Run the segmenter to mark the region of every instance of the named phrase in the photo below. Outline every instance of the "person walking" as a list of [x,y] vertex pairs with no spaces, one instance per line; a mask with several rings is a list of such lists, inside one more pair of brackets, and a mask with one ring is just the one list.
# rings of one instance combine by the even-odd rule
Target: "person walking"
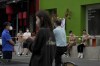
[[14,46],[15,44],[11,37],[10,33],[9,32],[11,29],[11,24],[9,22],[5,22],[4,25],[4,29],[2,33],[2,45],[3,59],[4,59],[8,62],[10,62],[12,58],[12,53],[14,50]]
[[55,62],[55,66],[61,66],[62,61],[61,63],[61,57],[64,53],[65,52],[67,51],[67,42],[66,37],[65,28],[64,30],[61,26],[61,19],[60,21],[59,19],[55,22],[57,26],[53,31],[55,36],[56,42],[56,49]]
[[22,30],[19,30],[19,33],[17,34],[17,38],[18,50],[18,56],[21,56],[23,52],[23,35]]
[[28,51],[30,50],[27,49],[28,45],[25,41],[27,40],[25,39],[29,39],[27,38],[31,37],[31,31],[30,33],[28,28],[27,28],[25,33],[23,35],[24,42],[23,43],[23,49],[24,47],[23,55],[26,54],[24,55],[28,56]]

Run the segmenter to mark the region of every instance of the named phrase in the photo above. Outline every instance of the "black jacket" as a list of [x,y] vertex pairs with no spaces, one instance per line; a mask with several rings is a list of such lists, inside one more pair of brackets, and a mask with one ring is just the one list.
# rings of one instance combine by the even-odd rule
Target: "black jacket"
[[32,53],[32,54],[29,66],[52,66],[52,64],[55,54],[55,48],[56,50],[55,46],[56,48],[55,43],[55,38],[53,33],[50,29],[46,28],[41,28],[38,33],[35,40],[33,41],[29,47],[29,49]]

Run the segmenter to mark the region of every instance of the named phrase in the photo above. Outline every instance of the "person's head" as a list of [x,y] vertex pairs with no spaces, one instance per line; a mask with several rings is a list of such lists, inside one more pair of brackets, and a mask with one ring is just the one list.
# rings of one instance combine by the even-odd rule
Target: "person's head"
[[11,23],[7,22],[6,22],[3,24],[5,29],[9,30],[13,30],[12,29]]
[[61,26],[61,22],[62,20],[61,19],[57,19],[55,22],[56,26]]
[[86,34],[86,30],[83,30],[83,34]]
[[40,29],[41,27],[53,29],[52,26],[51,20],[50,17],[47,12],[43,11],[38,11],[36,14],[36,24]]
[[69,32],[70,36],[73,36],[73,32],[70,30]]
[[29,32],[29,30],[30,29],[26,28],[26,32]]
[[22,30],[19,30],[19,33],[22,33]]

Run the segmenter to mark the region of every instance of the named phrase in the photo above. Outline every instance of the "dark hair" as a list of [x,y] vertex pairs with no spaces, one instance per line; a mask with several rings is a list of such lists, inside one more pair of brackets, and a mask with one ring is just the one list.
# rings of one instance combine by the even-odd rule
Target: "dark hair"
[[72,33],[72,30],[70,30],[69,33]]
[[87,31],[85,29],[82,31]]
[[7,27],[5,26],[10,26],[12,24],[10,22],[5,22],[3,25],[5,29]]
[[57,26],[60,26],[61,24],[62,19],[61,21],[61,19],[57,19],[55,22]]
[[53,29],[52,24],[49,14],[45,11],[39,11],[36,13],[36,17],[37,15],[40,19],[40,27],[43,27],[48,28],[49,27],[52,31]]

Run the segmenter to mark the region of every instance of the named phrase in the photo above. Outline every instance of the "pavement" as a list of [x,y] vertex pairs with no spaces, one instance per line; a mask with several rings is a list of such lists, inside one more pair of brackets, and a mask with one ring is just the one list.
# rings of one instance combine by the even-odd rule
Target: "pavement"
[[73,58],[67,57],[64,55],[62,57],[62,61],[65,62],[71,62],[78,66],[100,66],[100,60],[94,59],[86,59],[82,58],[84,59],[77,58]]
[[13,61],[9,63],[5,63],[4,60],[1,64],[0,62],[0,66],[29,66],[29,63],[31,55],[27,56],[20,56],[14,55],[12,60]]
[[[92,60],[87,59],[83,59],[73,58],[67,57],[63,55],[62,57],[62,61],[65,62],[71,62],[77,65],[78,66],[100,66],[100,60],[96,60],[92,59]],[[27,56],[28,57],[24,56],[20,56],[20,57],[15,55],[15,57],[14,55],[11,63],[0,63],[0,66],[29,66],[29,63],[31,55]],[[54,62],[53,65],[54,66]]]

